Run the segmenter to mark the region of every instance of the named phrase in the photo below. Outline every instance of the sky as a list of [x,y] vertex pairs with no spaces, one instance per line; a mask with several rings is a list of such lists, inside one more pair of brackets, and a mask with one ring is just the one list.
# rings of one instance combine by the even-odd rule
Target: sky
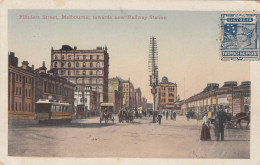
[[[62,45],[68,44],[72,47],[77,46],[78,49],[94,49],[98,46],[107,46],[110,59],[109,68],[109,78],[118,76],[124,79],[130,79],[133,83],[135,88],[141,87],[142,95],[148,99],[148,102],[152,102],[152,96],[149,85],[148,58],[150,37],[153,36],[157,38],[159,62],[159,79],[166,76],[170,82],[177,83],[177,93],[181,99],[186,99],[191,96],[200,92],[206,87],[207,83],[219,83],[221,87],[225,81],[237,81],[239,85],[241,82],[250,80],[250,63],[243,61],[221,61],[219,53],[219,34],[220,12],[205,11],[201,12],[197,11],[146,11],[124,10],[9,10],[8,19],[8,50],[14,52],[19,59],[19,64],[25,60],[32,64],[37,68],[42,65],[42,61],[46,61],[46,66],[50,69],[51,46],[55,49],[60,49]],[[145,20],[137,19],[125,19],[93,20],[92,16],[123,16],[128,17],[128,15],[149,16],[151,15],[168,17],[164,20],[159,20],[149,19]],[[60,19],[49,20],[43,19],[19,19],[20,15],[35,16],[43,17],[41,15],[56,16]],[[61,15],[87,16],[91,19],[61,19]]]

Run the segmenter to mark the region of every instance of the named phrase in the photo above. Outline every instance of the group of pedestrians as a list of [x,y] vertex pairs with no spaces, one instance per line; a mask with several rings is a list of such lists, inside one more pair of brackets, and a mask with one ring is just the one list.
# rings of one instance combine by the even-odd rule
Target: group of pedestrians
[[[219,135],[221,135],[221,141],[224,141],[224,125],[227,119],[227,115],[225,111],[223,110],[221,110],[216,113],[215,120],[214,125],[215,123],[215,129],[214,131],[217,137],[217,139],[215,140],[219,141]],[[208,120],[208,116],[207,112],[204,116],[202,121],[203,121],[201,132],[200,140],[211,140],[210,129],[211,128],[210,125],[211,124],[209,118]]]
[[160,111],[157,117],[158,119],[159,126],[161,124],[162,114],[164,115],[162,116],[166,116],[166,120],[168,120],[169,115],[171,119],[171,120],[175,120],[176,122],[176,112],[171,112],[173,111],[168,112],[167,110],[166,112],[164,111],[163,113]]

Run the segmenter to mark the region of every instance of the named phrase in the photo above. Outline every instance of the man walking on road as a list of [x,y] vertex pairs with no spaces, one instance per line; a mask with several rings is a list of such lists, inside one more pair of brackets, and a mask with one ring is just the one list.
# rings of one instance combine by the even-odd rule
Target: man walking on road
[[158,118],[159,125],[161,125],[162,113],[160,112],[159,111]]
[[168,111],[166,111],[166,120],[168,120],[168,115],[169,115]]
[[217,141],[219,141],[219,134],[221,134],[221,141],[224,141],[224,123],[226,122],[227,116],[226,112],[221,109],[218,113],[216,118],[216,122],[217,136]]
[[176,112],[174,112],[173,114],[173,118],[176,122]]

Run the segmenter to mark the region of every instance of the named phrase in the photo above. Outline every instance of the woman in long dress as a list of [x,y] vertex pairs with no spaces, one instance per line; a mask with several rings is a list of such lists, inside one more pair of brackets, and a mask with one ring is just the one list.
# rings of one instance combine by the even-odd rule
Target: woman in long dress
[[210,122],[207,116],[207,114],[205,114],[203,118],[203,121],[201,133],[200,140],[210,140],[211,139],[210,132]]

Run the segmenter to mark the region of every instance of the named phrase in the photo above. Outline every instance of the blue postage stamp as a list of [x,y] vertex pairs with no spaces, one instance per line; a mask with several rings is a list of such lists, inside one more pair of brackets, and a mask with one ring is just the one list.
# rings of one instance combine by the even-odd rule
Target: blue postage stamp
[[221,17],[221,45],[220,50],[221,56],[221,60],[259,60],[259,19],[260,15],[259,14],[229,13],[223,14],[222,12]]

